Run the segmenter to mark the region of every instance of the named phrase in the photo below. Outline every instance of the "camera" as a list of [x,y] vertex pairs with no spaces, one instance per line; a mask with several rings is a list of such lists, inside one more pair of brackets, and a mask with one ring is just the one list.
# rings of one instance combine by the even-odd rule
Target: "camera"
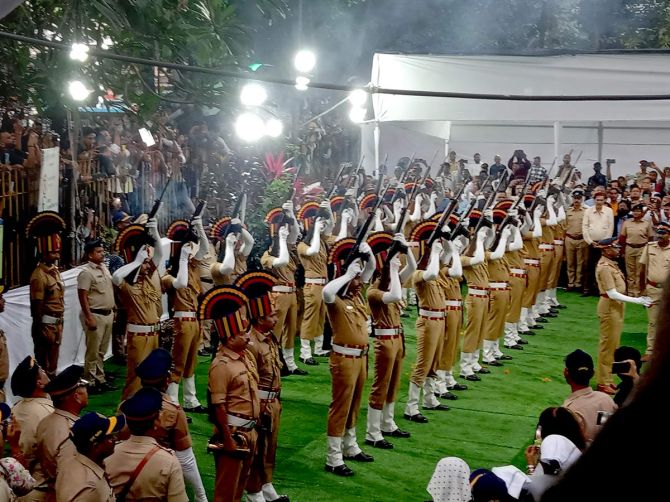
[[621,374],[628,373],[630,369],[630,363],[627,361],[622,361],[618,362],[614,362],[612,365],[612,373],[617,374]]

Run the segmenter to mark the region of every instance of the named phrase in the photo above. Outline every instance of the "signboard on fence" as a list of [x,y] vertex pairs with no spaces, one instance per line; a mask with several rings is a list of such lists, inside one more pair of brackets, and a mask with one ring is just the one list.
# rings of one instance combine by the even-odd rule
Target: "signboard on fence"
[[58,212],[59,208],[58,200],[59,192],[59,148],[42,149],[42,162],[39,189],[38,211],[53,211]]

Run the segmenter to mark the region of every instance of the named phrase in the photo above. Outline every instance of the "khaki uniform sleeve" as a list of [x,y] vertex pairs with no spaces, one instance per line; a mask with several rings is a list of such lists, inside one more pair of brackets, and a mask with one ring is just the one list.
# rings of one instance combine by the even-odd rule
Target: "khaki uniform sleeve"
[[93,280],[92,274],[86,269],[84,269],[78,274],[77,279],[77,289],[89,291],[91,288]]
[[164,274],[161,278],[160,282],[162,291],[165,292],[172,288],[175,278],[169,274]]
[[417,284],[421,282],[424,282],[423,274],[424,270],[417,270],[413,273],[412,278],[412,282],[413,284]]
[[210,268],[210,272],[213,280],[217,283],[220,283],[226,280],[226,275],[222,274],[220,270],[220,263],[216,262],[217,263],[212,264]]
[[181,451],[186,449],[192,447],[192,439],[188,427],[187,418],[183,409],[179,408],[178,412],[176,425],[174,431],[174,446],[177,451]]
[[44,300],[45,296],[45,290],[46,284],[41,274],[33,273],[30,280],[30,295],[31,299],[40,300]]
[[468,256],[461,256],[461,263],[462,267],[469,267],[471,266],[472,258]]
[[262,267],[270,271],[273,267],[274,256],[273,258],[267,251],[262,255],[260,262]]
[[642,252],[640,256],[639,257],[639,263],[643,265],[648,266],[649,261],[648,256],[649,248],[649,244],[644,247]]
[[597,281],[601,288],[604,292],[608,291],[612,289],[616,289],[616,285],[615,281],[614,276],[610,267],[599,267],[596,271],[596,275]]
[[378,305],[383,303],[383,293],[380,289],[374,288],[370,288],[367,292],[367,296],[368,302],[372,305]]
[[309,248],[309,247],[306,243],[302,242],[300,242],[299,244],[298,242],[297,248],[298,254],[301,256],[306,256],[306,253]]
[[218,364],[210,373],[210,383],[211,403],[214,405],[221,404],[225,404],[227,396],[228,387],[230,383],[229,372],[225,371],[225,366],[222,364]]

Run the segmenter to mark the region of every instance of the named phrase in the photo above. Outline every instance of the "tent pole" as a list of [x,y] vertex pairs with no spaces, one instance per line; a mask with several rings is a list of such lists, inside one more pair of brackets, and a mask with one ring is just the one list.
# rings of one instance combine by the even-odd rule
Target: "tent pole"
[[599,121],[598,124],[597,132],[598,140],[598,151],[597,160],[598,162],[602,162],[603,145],[604,135],[604,129],[602,121]]
[[557,160],[559,157],[561,145],[561,140],[560,135],[561,137],[562,126],[560,121],[556,121],[553,123],[554,141],[554,156]]
[[380,165],[379,146],[380,148],[380,131],[379,122],[376,120],[374,130],[374,165],[373,176],[377,177]]

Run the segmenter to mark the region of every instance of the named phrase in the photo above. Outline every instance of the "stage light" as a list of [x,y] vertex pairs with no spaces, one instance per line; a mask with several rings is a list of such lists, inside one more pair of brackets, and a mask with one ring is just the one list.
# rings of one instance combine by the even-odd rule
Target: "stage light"
[[316,56],[313,52],[309,50],[303,49],[298,52],[295,56],[294,61],[294,65],[297,70],[302,73],[307,73],[311,72],[314,68],[316,63]]
[[265,125],[265,131],[267,135],[273,138],[276,138],[282,135],[283,129],[283,123],[278,119],[274,118],[270,118]]
[[240,95],[240,99],[242,103],[247,106],[259,106],[263,104],[267,98],[267,93],[264,87],[256,83],[247,83],[242,89]]
[[73,43],[71,49],[70,54],[70,58],[77,61],[84,62],[88,59],[88,55],[89,49],[85,44],[77,43]]
[[355,107],[364,107],[367,101],[368,97],[367,92],[362,89],[355,89],[350,93],[348,98],[351,104]]
[[87,88],[81,81],[75,80],[68,83],[68,89],[69,93],[73,100],[78,101],[82,101],[88,98],[88,97],[92,91]]
[[262,138],[265,133],[265,125],[262,119],[254,113],[242,113],[237,119],[235,123],[235,131],[239,138],[246,142],[253,142]]
[[308,89],[308,85],[310,81],[310,79],[306,77],[302,76],[298,76],[297,78],[296,76],[296,83],[295,87],[297,90],[304,91]]
[[351,121],[355,123],[359,123],[366,119],[365,118],[367,111],[365,108],[357,107],[355,107],[350,110],[349,117]]

